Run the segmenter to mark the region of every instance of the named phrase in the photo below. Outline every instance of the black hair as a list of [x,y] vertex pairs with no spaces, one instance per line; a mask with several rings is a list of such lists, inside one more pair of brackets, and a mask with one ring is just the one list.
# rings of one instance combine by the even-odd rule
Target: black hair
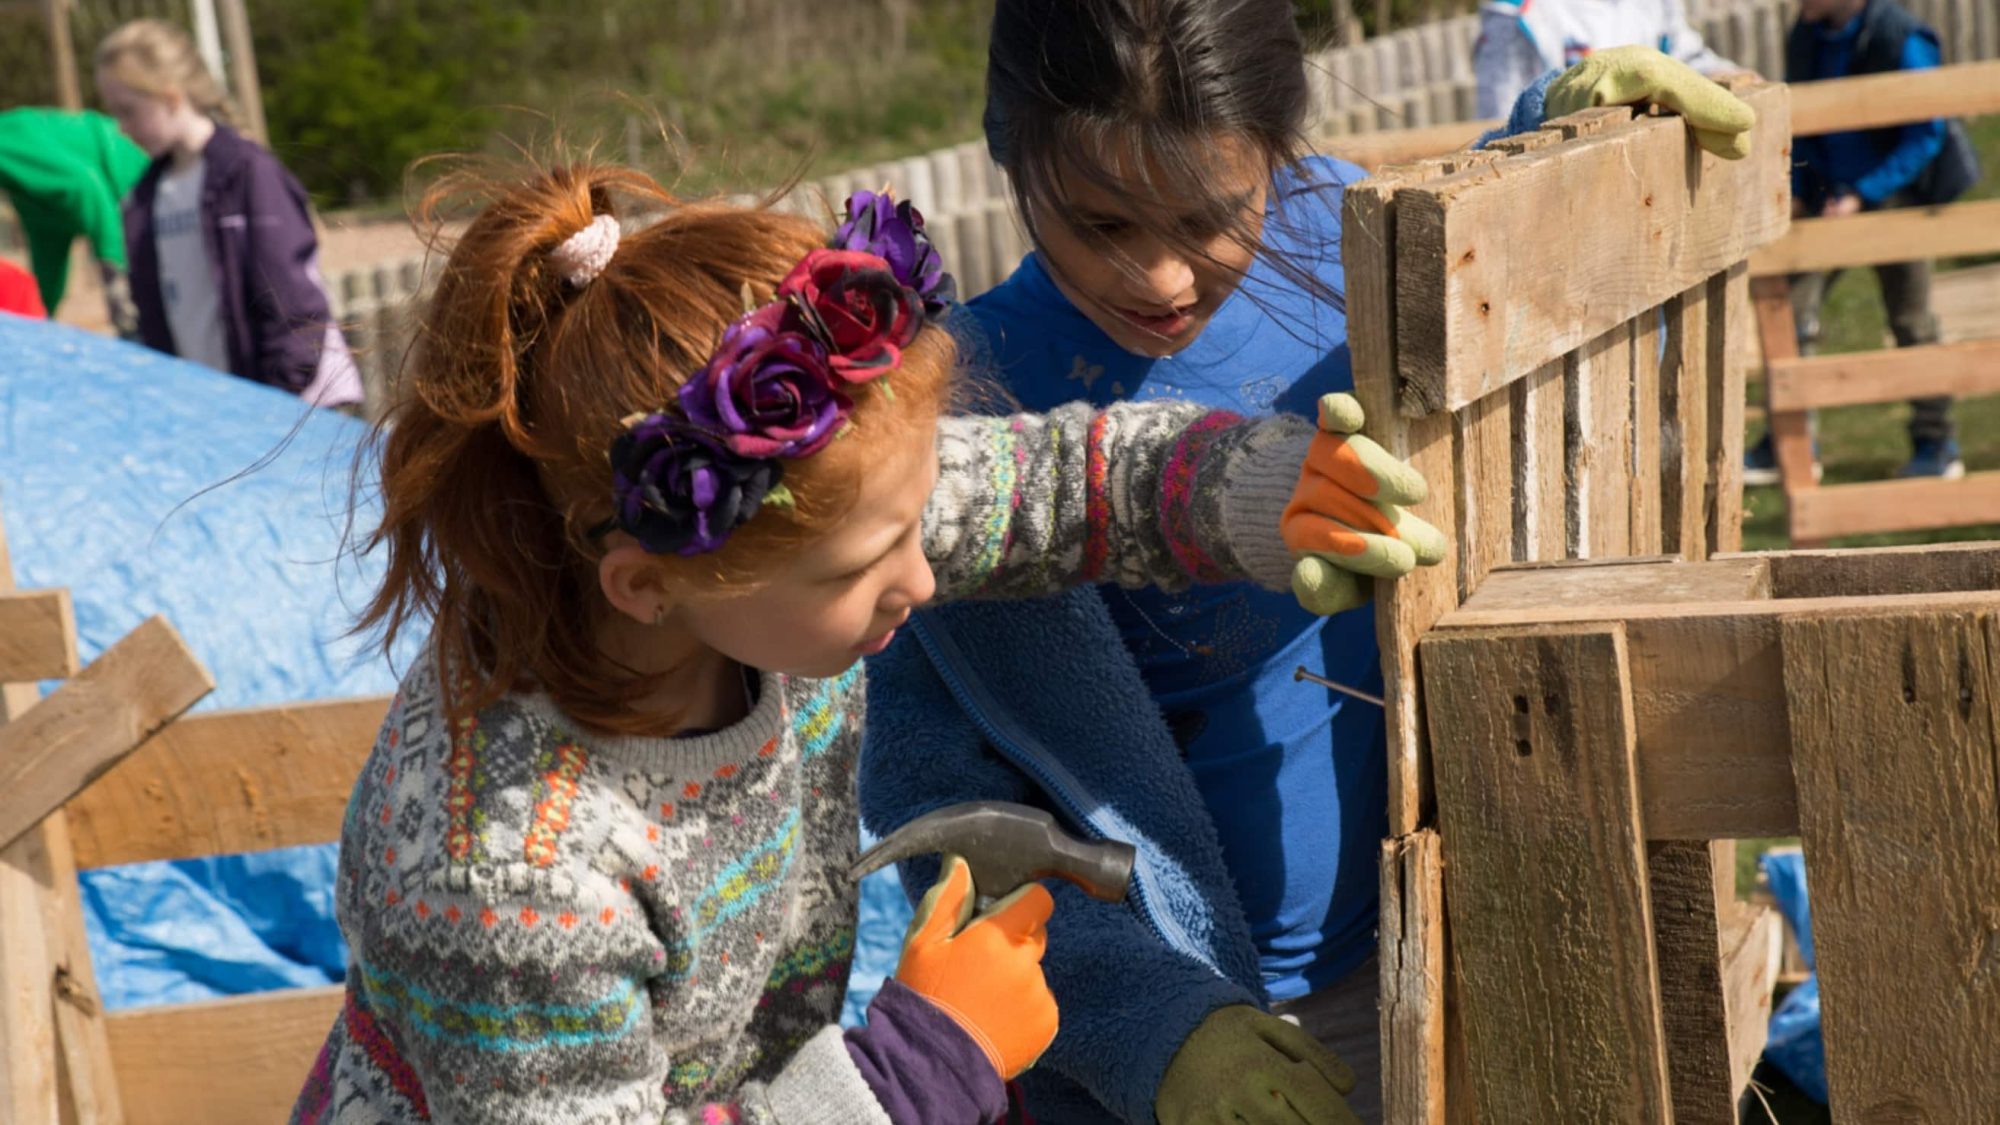
[[[1245,139],[1272,175],[1312,151],[1304,133],[1310,103],[1304,48],[1291,0],[997,0],[990,42],[984,127],[990,155],[1005,169],[1029,233],[1040,243],[1036,215],[1064,216],[1065,179],[1081,177],[1128,198],[1137,190],[1162,200],[1213,177],[1216,133]],[[1268,242],[1240,229],[1232,235],[1256,250],[1289,282],[1340,308],[1340,296],[1310,269],[1267,250]],[[1078,228],[1077,235],[1091,242],[1092,232]]]

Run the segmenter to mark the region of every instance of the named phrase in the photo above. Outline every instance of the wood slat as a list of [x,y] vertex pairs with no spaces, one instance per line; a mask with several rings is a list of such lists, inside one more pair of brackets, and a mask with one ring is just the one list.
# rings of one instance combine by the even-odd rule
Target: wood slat
[[2000,472],[1973,473],[1959,480],[1923,479],[1876,481],[1815,488],[1793,494],[1791,522],[1795,541],[1828,539],[1836,536],[1976,525],[2000,521]]
[[0,844],[10,843],[211,690],[214,681],[163,617],[151,617],[52,694],[0,730]]
[[307,1074],[340,1009],[344,988],[331,986],[115,1012],[108,1019],[111,1051],[130,1125],[210,1125],[217,1122],[273,1122],[286,1120]]
[[1512,432],[1515,559],[1543,561],[1565,558],[1568,553],[1566,487],[1567,466],[1564,449],[1565,386],[1563,361],[1559,360],[1532,373],[1510,386]]
[[1708,455],[1706,493],[1706,539],[1711,553],[1741,550],[1743,509],[1744,407],[1749,362],[1746,348],[1751,322],[1750,278],[1746,264],[1739,262],[1709,280],[1708,304]]
[[2000,589],[2000,546],[1986,541],[1835,550],[1768,552],[1722,557],[1716,561],[1750,561],[1767,568],[1770,578],[1770,597],[1803,598],[1900,595]]
[[1870,212],[1850,217],[1802,219],[1792,224],[1789,234],[1750,255],[1750,269],[1760,277],[1854,266],[2000,252],[2000,198],[1925,208],[1908,208]]
[[2000,339],[1981,340],[1854,353],[1773,359],[1769,365],[1768,399],[1772,410],[1780,411],[1887,402],[1934,395],[1958,397],[2000,393]]
[[373,745],[389,702],[385,696],[200,714],[175,722],[67,803],[80,865],[87,868],[330,842],[339,838],[341,821],[354,781]]
[[1959,610],[1839,617],[1787,622],[1783,637],[1785,675],[1801,809],[1801,829],[1813,895],[1813,923],[1831,1104],[1835,1123],[1987,1120],[2000,1103],[2000,1054],[1992,1050],[1993,1029],[2000,1026],[2000,913],[1993,896],[2000,881],[2000,788],[1995,663],[2000,637],[1990,612]]
[[1968,117],[2000,112],[2000,61],[1989,60],[1920,70],[1791,84],[1793,135],[1800,136],[1876,128],[1946,117]]
[[1708,386],[1707,341],[1708,328],[1707,283],[1692,287],[1667,304],[1667,345],[1661,375],[1661,407],[1662,550],[1698,561],[1709,554],[1706,532]]
[[1446,1118],[1445,995],[1441,983],[1446,977],[1442,850],[1438,833],[1428,830],[1384,841],[1381,854],[1380,973],[1384,981],[1383,1040],[1396,1049],[1383,1052],[1382,1081],[1388,1125],[1444,1125]]
[[[1782,962],[1783,916],[1769,907],[1738,903],[1732,915],[1726,915],[1722,938],[1722,986],[1728,1022],[1727,1032],[1731,1071],[1731,1087],[1739,1096],[1747,1086],[1767,1044],[1774,992]],[[1717,873],[1734,883],[1734,863],[1718,867]]]
[[1643,313],[1632,322],[1633,337],[1630,388],[1630,463],[1628,487],[1629,523],[1629,552],[1639,555],[1659,554],[1663,548],[1662,429],[1662,353],[1665,345],[1664,310],[1655,309]]
[[1452,122],[1419,129],[1395,130],[1348,135],[1327,140],[1322,146],[1332,154],[1372,171],[1463,148],[1488,131],[1503,126],[1503,120]]
[[[1407,236],[1437,248],[1423,274],[1398,278],[1399,304],[1443,307],[1442,330],[1421,336],[1402,330],[1400,360],[1407,385],[1405,410],[1457,409],[1670,298],[1783,233],[1789,220],[1787,105],[1784,88],[1764,85],[1746,94],[1766,127],[1753,132],[1753,153],[1742,161],[1724,161],[1693,146],[1680,119],[1649,118],[1495,165],[1491,171],[1411,189],[1399,204]],[[1523,197],[1569,202],[1559,213],[1519,206]],[[1565,231],[1561,240],[1546,237],[1552,226]]]
[[1658,841],[1648,845],[1647,858],[1668,1067],[1675,1125],[1738,1125],[1729,1038],[1730,1025],[1722,977],[1722,927],[1714,891],[1714,859],[1706,842]]
[[0,683],[26,683],[75,675],[79,667],[73,611],[67,589],[0,593]]
[[1493,568],[1511,560],[1515,541],[1513,488],[1512,409],[1510,394],[1496,393],[1455,413],[1453,417],[1455,467],[1457,476],[1459,522],[1454,539],[1459,555],[1459,597],[1469,597]]
[[1630,519],[1632,338],[1630,324],[1621,324],[1565,358],[1565,452],[1569,550],[1577,558],[1601,558],[1631,554]]
[[1422,644],[1431,736],[1436,747],[1440,829],[1451,859],[1445,870],[1456,965],[1462,973],[1471,1075],[1482,1122],[1569,1120],[1665,1124],[1671,1117],[1644,847],[1638,821],[1631,693],[1621,628],[1615,626],[1432,634]]

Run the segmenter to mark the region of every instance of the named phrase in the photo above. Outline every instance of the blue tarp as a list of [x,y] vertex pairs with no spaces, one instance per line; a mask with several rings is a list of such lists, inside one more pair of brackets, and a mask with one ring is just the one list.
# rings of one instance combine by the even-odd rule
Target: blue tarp
[[[1802,984],[1790,991],[1772,1014],[1764,1057],[1797,1087],[1824,1105],[1829,1099],[1817,976],[1814,971]],[[1759,859],[1777,905],[1795,935],[1804,962],[1810,970],[1815,965],[1805,864],[1801,852],[1767,853]]]
[[[167,616],[218,683],[197,711],[388,693],[414,652],[415,638],[388,662],[346,632],[379,575],[379,566],[343,557],[354,452],[366,428],[353,418],[305,408],[295,397],[145,350],[53,324],[0,315],[0,510],[19,587],[69,587],[85,662],[154,613]],[[331,914],[333,848],[326,846],[86,872],[83,892],[93,958],[107,1005],[121,1007],[340,981],[346,954]],[[853,1013],[893,964],[907,908],[891,877],[865,886]],[[377,509],[363,494],[352,526],[371,528]]]

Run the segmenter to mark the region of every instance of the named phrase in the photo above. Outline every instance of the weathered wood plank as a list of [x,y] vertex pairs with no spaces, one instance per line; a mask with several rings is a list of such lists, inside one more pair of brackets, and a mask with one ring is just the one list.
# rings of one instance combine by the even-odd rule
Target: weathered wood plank
[[372,747],[389,702],[384,696],[200,714],[176,720],[66,804],[80,865],[87,868],[335,841],[356,776]]
[[1663,548],[1662,479],[1663,437],[1661,407],[1662,350],[1665,343],[1663,310],[1648,310],[1632,322],[1633,334],[1629,413],[1630,417],[1629,552],[1641,555],[1658,554]]
[[1772,598],[1866,597],[2000,589],[2000,544],[1972,542],[1835,550],[1768,552],[1727,556],[1716,561],[1756,561],[1769,570]]
[[1721,960],[1722,935],[1714,889],[1713,861],[1707,842],[1657,841],[1649,844],[1647,858],[1668,1065],[1675,1125],[1737,1125]]
[[1861,482],[1801,490],[1792,496],[1791,526],[1794,540],[1813,541],[1864,533],[1880,533],[1974,525],[2000,521],[2000,472],[1982,472],[1954,480],[1931,478]]
[[1710,279],[1706,303],[1709,311],[1707,392],[1708,406],[1708,456],[1706,491],[1706,539],[1711,553],[1741,550],[1743,509],[1744,401],[1748,363],[1744,346],[1751,323],[1750,280],[1746,266],[1740,262]]
[[1467,600],[1445,625],[1462,615],[1515,611],[1525,619],[1556,605],[1613,607],[1694,602],[1741,602],[1770,596],[1772,578],[1761,556],[1747,555],[1697,564],[1667,560],[1624,564],[1541,567],[1505,567],[1494,572],[1476,595]]
[[2000,61],[1990,60],[1920,70],[1791,84],[1793,136],[1803,136],[1875,128],[1943,117],[1970,116],[2000,112]]
[[1947,206],[1876,211],[1850,217],[1803,219],[1792,224],[1789,234],[1751,255],[1749,268],[1760,277],[1836,268],[2000,251],[2000,199],[1955,203]]
[[1563,360],[1557,360],[1511,385],[1514,503],[1515,559],[1543,561],[1562,559],[1568,555],[1565,446],[1564,441],[1565,389]]
[[1565,442],[1569,548],[1576,557],[1590,559],[1630,554],[1629,492],[1631,425],[1630,395],[1632,347],[1630,324],[1621,324],[1565,357]]
[[1463,975],[1470,1067],[1481,1120],[1496,1122],[1572,1120],[1665,1123],[1671,1118],[1644,849],[1638,821],[1631,696],[1622,628],[1614,626],[1432,634],[1422,644],[1428,711],[1436,758],[1440,829],[1451,860],[1446,869],[1456,962]]
[[165,619],[157,616],[147,620],[49,696],[0,729],[0,846],[11,842],[213,688],[213,680]]
[[[1746,94],[1760,116],[1750,157],[1725,162],[1693,146],[1679,118],[1649,118],[1496,165],[1496,172],[1413,189],[1401,204],[1411,237],[1438,248],[1435,267],[1400,284],[1400,303],[1443,307],[1442,330],[1420,338],[1404,332],[1400,359],[1410,392],[1406,410],[1458,409],[1737,262],[1785,231],[1789,218],[1787,103],[1783,88],[1765,85]],[[1523,196],[1569,202],[1560,213],[1518,205]],[[1552,225],[1566,232],[1560,240],[1545,237]]]
[[1706,531],[1708,386],[1707,341],[1708,326],[1707,287],[1706,283],[1692,287],[1667,304],[1667,340],[1661,375],[1661,408],[1662,550],[1698,561],[1709,554]]
[[1813,893],[1813,925],[1833,1119],[1837,1123],[1985,1120],[2000,1103],[2000,1055],[1991,1050],[1993,1029],[2000,1026],[2000,915],[1993,891],[2000,883],[2000,789],[1995,662],[2000,633],[1988,611],[1943,612],[1789,620],[1783,632],[1784,664],[1804,845]]
[[1384,840],[1381,858],[1380,972],[1383,978],[1382,1055],[1385,1119],[1391,1125],[1445,1125],[1445,922],[1441,841],[1434,830]]
[[1493,568],[1509,561],[1514,549],[1513,503],[1514,474],[1512,440],[1511,395],[1498,392],[1453,414],[1454,448],[1459,523],[1454,537],[1459,556],[1459,598],[1469,597]]
[[43,924],[55,962],[52,993],[61,1082],[59,1093],[62,1125],[119,1125],[125,1119],[110,1051],[102,1001],[90,953],[67,817],[59,810],[44,819],[32,833],[40,837],[47,858]]
[[208,1125],[215,1122],[268,1122],[285,1120],[340,1008],[345,989],[331,986],[115,1012],[108,1019],[111,1047],[129,1125]]
[[2000,392],[2000,338],[1868,352],[1774,359],[1769,365],[1769,408],[1779,411],[1898,401],[1910,398],[1938,395],[1960,397]]
[[31,682],[67,677],[79,670],[73,612],[67,589],[0,593],[0,683]]
[[[1736,902],[1733,914],[1726,914],[1722,936],[1722,985],[1727,1015],[1732,1092],[1741,1097],[1767,1044],[1774,992],[1782,960],[1783,920],[1777,911],[1764,906]],[[1734,881],[1734,864],[1717,871]]]

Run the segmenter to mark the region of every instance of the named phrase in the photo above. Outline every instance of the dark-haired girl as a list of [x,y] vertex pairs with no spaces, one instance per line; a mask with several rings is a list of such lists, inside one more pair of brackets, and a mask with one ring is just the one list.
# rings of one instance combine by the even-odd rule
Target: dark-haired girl
[[[1025,1088],[1042,1125],[1088,1122],[1347,1122],[1379,1112],[1376,952],[1378,846],[1386,828],[1386,760],[1380,707],[1297,680],[1298,668],[1372,695],[1381,691],[1374,621],[1359,584],[1331,569],[1300,598],[1331,619],[1248,583],[1183,590],[1080,590],[1045,603],[949,606],[915,618],[917,640],[877,658],[871,674],[888,687],[862,761],[863,820],[878,833],[949,801],[984,798],[1042,803],[1082,830],[1139,844],[1138,891],[1123,905],[1102,904],[1060,887],[1045,969],[1064,1012],[1063,1030]],[[1237,412],[1309,412],[1321,396],[1350,389],[1339,219],[1342,187],[1363,175],[1354,165],[1309,153],[1305,62],[1290,0],[998,0],[991,41],[985,123],[988,147],[1007,173],[1036,247],[1007,281],[967,306],[969,349],[1031,411],[1081,396],[1096,404],[1172,400]],[[1544,102],[1678,100],[1695,76],[1679,64],[1616,54],[1524,95],[1534,125]],[[1366,505],[1352,513],[1356,528],[1382,531],[1384,519]],[[1421,562],[1443,547],[1435,538],[1404,536]],[[906,885],[927,886],[930,868],[916,863]]]

